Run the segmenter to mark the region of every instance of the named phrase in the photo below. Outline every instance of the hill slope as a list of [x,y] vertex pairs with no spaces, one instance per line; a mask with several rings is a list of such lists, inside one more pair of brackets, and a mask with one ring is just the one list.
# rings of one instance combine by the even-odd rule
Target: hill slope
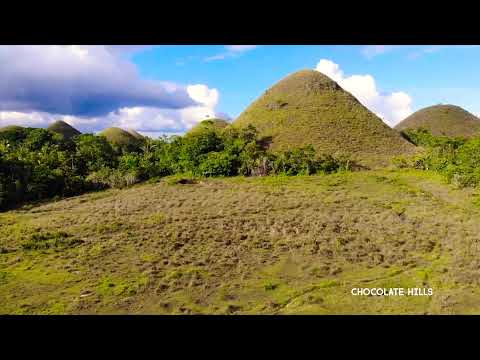
[[260,135],[267,138],[271,137],[273,149],[284,149],[311,143],[319,152],[333,153],[338,152],[348,152],[360,162],[366,165],[376,165],[386,163],[391,156],[414,152],[415,148],[364,106],[353,96],[328,77],[314,70],[302,70],[288,76],[268,90],[242,113],[234,122],[234,126],[246,126],[251,123],[260,131]]
[[63,121],[59,120],[50,125],[47,129],[60,135],[64,137],[62,138],[68,139],[72,138],[74,136],[79,135],[82,133],[70,125]]
[[472,136],[480,130],[480,119],[460,107],[452,105],[436,105],[419,110],[411,115],[395,126],[395,129],[400,130],[423,128],[430,131],[434,135],[439,136],[460,137],[464,137],[468,138]]
[[14,125],[8,125],[10,126],[1,127],[0,130],[0,139],[4,139],[13,142],[21,140],[23,140],[26,136],[28,130],[25,128],[20,126]]
[[[0,214],[0,314],[24,313],[125,314],[187,314],[191,313],[238,314],[312,313],[319,314],[451,314],[480,313],[480,277],[478,237],[480,230],[480,210],[469,189],[458,190],[444,184],[440,176],[421,171],[387,171],[383,170],[307,177],[273,177],[212,179],[189,185],[170,185],[168,180],[155,184],[143,184],[129,189],[98,192],[24,208]],[[388,297],[350,296],[353,287],[384,288],[433,288],[433,296],[406,296]]]
[[145,138],[145,137],[135,130],[133,129],[127,129],[126,131],[129,133],[138,140],[144,140]]
[[12,132],[23,131],[25,128],[21,126],[13,125],[9,125],[0,128],[0,133],[5,132]]
[[118,146],[125,146],[134,145],[138,143],[138,139],[130,133],[120,128],[116,127],[112,127],[104,130],[98,135],[103,136],[111,143]]

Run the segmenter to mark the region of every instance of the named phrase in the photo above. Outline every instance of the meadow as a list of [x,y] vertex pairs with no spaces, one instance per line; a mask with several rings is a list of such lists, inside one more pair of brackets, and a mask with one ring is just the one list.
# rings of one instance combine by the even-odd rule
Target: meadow
[[[0,214],[0,313],[17,314],[383,314],[435,314],[480,313],[479,297],[479,275],[480,193],[472,188],[459,188],[447,183],[442,175],[426,170],[404,169],[384,169],[308,176],[279,176],[212,178],[171,176],[123,189],[109,189],[60,200],[33,203]],[[433,296],[376,297],[351,295],[351,289],[356,287],[407,288],[433,288]]]

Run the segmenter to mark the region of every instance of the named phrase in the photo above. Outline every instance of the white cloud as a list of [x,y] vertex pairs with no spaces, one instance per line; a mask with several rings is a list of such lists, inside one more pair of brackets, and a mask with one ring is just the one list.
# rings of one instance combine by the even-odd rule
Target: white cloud
[[430,46],[411,46],[416,49],[407,54],[407,58],[411,60],[417,59],[425,55],[436,53],[446,50],[458,50],[473,49],[479,47],[480,45],[434,45]]
[[[0,46],[0,126],[15,124],[32,127],[46,127],[55,120],[63,120],[84,132],[96,132],[111,126],[115,126],[153,133],[166,132],[184,132],[197,122],[209,117],[220,116],[216,111],[219,98],[218,90],[209,88],[206,84],[184,85],[163,81],[142,79],[135,64],[129,59],[132,54],[149,49],[149,46],[124,45],[120,46]],[[227,51],[241,53],[250,49],[235,47]]]
[[379,55],[381,55],[389,52],[395,49],[395,46],[383,45],[367,45],[362,48],[362,53],[366,58],[371,59]]
[[330,60],[325,59],[321,59],[317,65],[316,70],[328,76],[346,90],[356,97],[361,103],[378,116],[386,123],[391,126],[395,125],[406,117],[412,113],[412,98],[404,92],[395,92],[388,94],[381,94],[377,88],[375,79],[370,75],[357,75],[345,76],[339,65]]
[[224,47],[226,51],[206,58],[204,60],[208,62],[210,61],[223,60],[227,58],[237,57],[249,51],[256,49],[259,45],[226,45]]
[[258,46],[256,45],[228,45],[224,47],[226,48],[226,49],[233,52],[244,52],[252,50],[256,48]]
[[78,116],[102,116],[122,107],[149,106],[177,109],[194,104],[183,86],[169,87],[162,82],[142,79],[135,64],[125,55],[141,50],[134,46],[86,46],[74,45],[66,46],[48,45],[16,46],[2,45],[0,49],[0,111],[35,112],[44,112]]
[[169,109],[153,107],[124,107],[103,116],[85,117],[70,115],[54,114],[43,112],[0,112],[0,127],[13,124],[30,127],[46,127],[51,123],[57,120],[62,120],[84,132],[97,132],[112,126],[128,129],[134,129],[148,136],[156,137],[162,134],[181,134],[206,118],[222,117],[228,119],[227,115],[216,112],[219,99],[219,93],[217,89],[211,89],[204,84],[186,85],[186,90],[190,98],[198,105],[177,109]]
[[191,85],[187,86],[187,92],[192,99],[201,104],[205,106],[213,108],[217,105],[219,98],[219,93],[217,89],[209,89],[206,85],[200,84],[195,85]]

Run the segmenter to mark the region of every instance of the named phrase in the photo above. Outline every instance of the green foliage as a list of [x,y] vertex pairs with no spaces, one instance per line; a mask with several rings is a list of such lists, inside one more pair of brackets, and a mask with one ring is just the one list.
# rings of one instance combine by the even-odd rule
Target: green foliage
[[131,171],[118,169],[103,168],[101,170],[91,173],[86,179],[92,186],[94,189],[115,188],[119,189],[127,187],[133,185],[139,181],[138,173],[134,171],[130,170]]
[[65,137],[43,129],[22,129],[23,135],[16,137],[8,136],[2,138],[0,133],[0,210],[28,201],[36,201],[57,196],[62,197],[77,195],[89,190],[98,190],[108,188],[125,188],[138,182],[178,174],[205,177],[220,177],[242,175],[246,176],[285,175],[307,175],[321,172],[326,173],[349,169],[349,161],[328,155],[317,156],[314,148],[310,146],[279,152],[271,152],[266,149],[263,139],[259,139],[257,131],[252,125],[240,129],[229,127],[216,127],[209,123],[202,124],[202,131],[189,132],[184,136],[165,137],[155,140],[144,138],[131,141],[132,135],[120,129],[111,128],[105,132],[108,136],[96,136],[92,134],[84,134]]
[[461,146],[466,142],[465,138],[459,137],[435,136],[431,134],[429,130],[422,128],[416,129],[407,129],[402,132],[402,136],[411,142],[418,146],[439,147],[447,148],[448,147],[455,149]]
[[428,130],[422,129],[417,130],[410,130],[403,132],[413,142],[425,147],[425,151],[421,154],[411,157],[398,157],[394,159],[394,165],[401,168],[412,168],[436,171],[444,175],[446,179],[457,187],[478,186],[480,183],[480,138],[472,138],[468,140],[459,138],[449,138],[445,136],[434,136]]
[[230,153],[226,152],[210,152],[205,156],[201,162],[198,167],[198,174],[202,176],[210,177],[219,176],[231,176],[235,175],[237,171],[236,164],[236,156]]
[[292,150],[288,150],[278,155],[274,162],[274,172],[278,174],[293,175],[309,175],[317,171],[317,162],[315,158],[315,151],[312,145],[306,147]]
[[89,134],[79,135],[75,140],[76,150],[75,155],[82,167],[81,171],[85,174],[90,172],[97,171],[102,168],[114,164],[115,154],[113,148],[104,137],[100,137]]

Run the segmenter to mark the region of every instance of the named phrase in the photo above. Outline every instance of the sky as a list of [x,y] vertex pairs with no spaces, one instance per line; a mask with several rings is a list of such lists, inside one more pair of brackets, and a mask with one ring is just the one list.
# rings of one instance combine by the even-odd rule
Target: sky
[[480,46],[434,46],[344,45],[340,46],[310,45],[173,45],[69,46],[37,45],[33,46],[0,46],[0,126],[15,124],[34,127],[46,127],[56,120],[63,120],[84,132],[97,132],[111,126],[134,129],[146,135],[154,137],[164,134],[182,134],[201,120],[217,117],[233,120],[253,101],[274,84],[289,74],[301,69],[312,69],[323,73],[337,82],[389,125],[393,126],[414,112],[424,107],[442,103],[457,105],[476,115],[480,115]]

